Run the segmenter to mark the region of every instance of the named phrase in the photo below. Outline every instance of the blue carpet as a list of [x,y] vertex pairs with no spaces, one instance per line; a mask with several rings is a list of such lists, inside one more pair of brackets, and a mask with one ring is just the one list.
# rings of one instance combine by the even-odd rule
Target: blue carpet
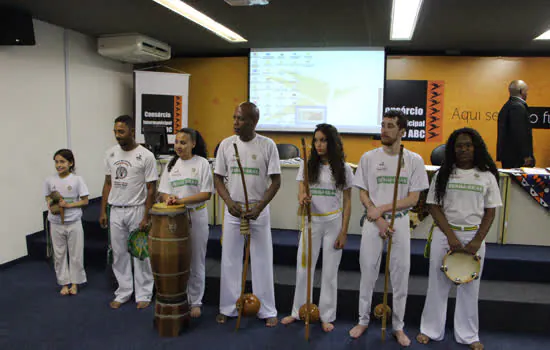
[[[297,323],[288,327],[280,326],[274,329],[267,329],[260,320],[245,319],[239,332],[234,332],[235,321],[231,320],[225,325],[217,325],[214,320],[217,310],[215,306],[207,306],[201,319],[192,323],[192,327],[177,338],[160,339],[152,326],[153,308],[137,310],[134,303],[128,303],[118,310],[112,310],[107,306],[112,296],[107,272],[88,268],[88,284],[82,288],[78,296],[59,296],[53,270],[46,262],[24,261],[0,271],[0,349],[102,349],[240,349],[399,349],[397,345],[391,338],[381,345],[379,323],[373,324],[367,334],[358,340],[351,340],[346,333],[354,325],[348,321],[337,322],[335,331],[329,334],[323,334],[318,325],[312,328],[310,343],[305,343],[303,325]],[[531,350],[548,348],[549,337],[531,334],[486,332],[482,331],[481,336],[487,349],[514,349]],[[411,349],[468,349],[464,346],[456,344],[450,330],[445,341],[422,346],[413,342]],[[416,335],[418,329],[410,328],[406,330],[411,337]]]

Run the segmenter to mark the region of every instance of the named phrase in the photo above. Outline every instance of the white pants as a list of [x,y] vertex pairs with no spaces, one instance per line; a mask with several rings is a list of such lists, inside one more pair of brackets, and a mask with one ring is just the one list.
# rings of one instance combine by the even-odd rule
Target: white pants
[[[430,252],[429,284],[424,308],[421,319],[420,332],[426,335],[433,340],[438,341],[444,339],[448,297],[450,289],[454,285],[440,269],[445,255],[449,249],[447,238],[438,227],[434,227]],[[481,273],[480,278],[466,284],[458,285],[454,317],[454,333],[456,341],[462,344],[470,344],[479,341],[478,300]],[[477,231],[454,231],[457,237],[464,246],[474,237]],[[485,242],[483,242],[478,252],[481,258],[481,272],[483,267],[485,252]]]
[[[262,212],[256,220],[250,220],[250,260],[253,292],[262,304],[257,316],[262,319],[276,317],[277,313],[275,303],[273,273],[273,252],[270,221],[269,205]],[[220,313],[230,317],[237,316],[236,302],[240,296],[242,279],[244,238],[240,233],[240,218],[232,216],[228,211],[226,206],[224,218],[222,251],[221,272]]]
[[[79,284],[85,283],[87,280],[83,262],[84,250],[84,234],[81,220],[69,223],[61,224],[50,223],[52,241],[54,256],[54,264],[58,285]],[[69,259],[66,257],[68,252]]]
[[[312,219],[312,254],[311,277],[311,297],[312,299],[313,284],[315,268],[321,246],[323,247],[323,261],[322,266],[321,289],[319,301],[320,318],[322,322],[332,322],[336,319],[338,270],[342,254],[342,250],[334,248],[334,244],[342,228],[342,216],[341,214],[328,221],[320,221],[315,218]],[[307,285],[307,225],[300,238],[297,260],[296,285],[292,313],[292,317],[299,318],[299,308],[306,303]],[[302,266],[302,256],[304,245],[302,240],[305,240],[306,252],[305,250],[306,266]]]
[[[409,216],[406,215],[395,219],[394,224],[394,230],[390,260],[390,276],[393,300],[392,305],[392,327],[394,331],[403,330],[404,324],[404,318],[408,288],[408,282],[410,267],[410,229]],[[359,312],[359,325],[368,325],[370,320],[372,297],[376,281],[379,276],[382,254],[382,249],[384,242],[379,235],[379,230],[376,224],[365,220],[362,230],[362,234],[360,252],[360,264],[361,274],[360,289]]]
[[131,256],[128,250],[128,241],[129,233],[139,227],[139,224],[143,218],[145,210],[145,206],[123,207],[111,207],[110,214],[110,221],[111,243],[113,254],[113,261],[112,268],[118,283],[118,288],[115,292],[115,301],[123,303],[128,301],[134,291],[134,282],[135,284],[135,296],[136,302],[147,302],[151,300],[154,283],[152,271],[149,258],[142,261],[133,257],[134,272],[132,277],[132,269]]
[[190,233],[191,239],[192,258],[190,268],[190,276],[188,282],[188,298],[190,306],[201,306],[205,288],[205,262],[208,239],[209,235],[208,218],[208,212],[206,208],[196,211],[190,211],[191,221]]

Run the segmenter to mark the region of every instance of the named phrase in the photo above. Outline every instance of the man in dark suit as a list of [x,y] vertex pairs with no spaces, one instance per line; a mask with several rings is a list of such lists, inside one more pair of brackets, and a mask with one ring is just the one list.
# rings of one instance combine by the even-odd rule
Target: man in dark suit
[[532,167],[535,165],[533,150],[532,130],[530,125],[528,107],[526,102],[528,91],[528,86],[524,81],[518,80],[510,82],[509,89],[510,97],[499,112],[498,119],[497,154],[497,160],[502,162],[502,168],[509,169],[509,168]]

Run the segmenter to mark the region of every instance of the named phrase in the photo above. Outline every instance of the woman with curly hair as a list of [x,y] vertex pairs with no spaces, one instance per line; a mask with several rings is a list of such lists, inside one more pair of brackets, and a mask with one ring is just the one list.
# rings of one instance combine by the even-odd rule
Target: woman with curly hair
[[[314,132],[311,152],[307,164],[301,163],[297,178],[299,182],[299,204],[303,205],[307,203],[311,203],[312,221],[312,271],[314,271],[321,247],[323,247],[322,278],[319,306],[322,329],[326,332],[332,331],[334,327],[332,323],[336,317],[337,293],[337,275],[343,248],[346,242],[351,210],[351,191],[353,175],[351,167],[345,161],[345,156],[341,139],[336,128],[329,124],[318,124]],[[291,323],[299,318],[299,309],[306,301],[307,270],[304,263],[307,258],[307,230],[303,229],[301,237],[297,257],[297,265],[296,286],[292,311],[291,315],[284,318],[281,322],[286,325]],[[308,177],[311,195],[307,195],[304,183],[304,166],[308,166]],[[311,276],[313,286],[313,272]]]
[[[498,171],[480,134],[472,128],[463,128],[454,131],[449,138],[446,145],[444,162],[432,181],[427,198],[430,213],[434,219],[436,226],[433,231],[430,249],[430,261],[428,290],[421,321],[420,334],[416,337],[419,343],[426,344],[431,340],[439,341],[444,338],[448,296],[452,283],[440,269],[444,257],[448,251],[465,251],[473,255],[479,254],[482,272],[485,253],[485,238],[495,217],[496,208],[502,205],[498,183]],[[480,279],[476,279],[470,283],[458,285],[454,318],[454,333],[456,342],[469,345],[470,349],[484,349],[479,339],[478,298]]]

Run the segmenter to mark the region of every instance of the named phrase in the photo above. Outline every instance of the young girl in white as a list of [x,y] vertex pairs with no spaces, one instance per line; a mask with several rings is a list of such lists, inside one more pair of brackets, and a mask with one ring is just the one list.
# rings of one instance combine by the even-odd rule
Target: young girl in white
[[213,179],[212,170],[208,162],[206,145],[201,135],[198,131],[189,128],[185,128],[178,131],[174,147],[177,155],[171,160],[162,174],[158,191],[162,194],[162,201],[170,205],[183,204],[190,210],[191,222],[190,232],[192,245],[192,259],[190,267],[190,275],[188,283],[188,297],[191,308],[191,317],[196,318],[201,315],[201,308],[205,285],[205,259],[209,232],[208,221],[208,212],[206,208],[206,203],[210,198],[213,191]]
[[[48,219],[50,225],[54,256],[54,263],[57,280],[59,285],[63,286],[60,292],[61,295],[76,295],[78,291],[78,285],[86,282],[86,275],[83,262],[84,248],[84,234],[81,220],[82,214],[81,207],[88,205],[89,192],[83,178],[74,174],[75,164],[74,156],[71,150],[61,149],[55,153],[53,158],[57,174],[47,178],[44,184],[44,194],[49,208]],[[50,194],[56,190],[62,198],[59,202],[59,207],[64,208],[64,219],[63,224],[60,214],[52,214]],[[67,260],[67,251],[69,256]]]
[[[334,329],[333,323],[336,317],[337,293],[337,275],[343,248],[346,242],[351,210],[351,191],[353,176],[352,168],[346,163],[342,142],[336,128],[329,124],[319,124],[315,129],[311,152],[307,165],[301,164],[297,178],[299,182],[299,204],[311,203],[312,219],[312,272],[314,271],[321,246],[323,247],[322,279],[319,306],[322,329],[327,333]],[[297,258],[297,265],[296,286],[292,311],[291,315],[282,319],[281,323],[286,325],[296,321],[299,317],[298,313],[301,306],[306,303],[307,273],[306,267],[302,265],[302,254],[307,260],[307,232],[305,229],[301,235]],[[304,182],[304,166],[308,166],[308,175],[311,195],[307,196]],[[313,286],[313,272],[310,279]]]
[[[437,226],[434,228],[430,250],[429,285],[421,320],[420,333],[416,338],[419,343],[426,344],[431,340],[440,341],[444,338],[448,296],[452,283],[440,269],[444,256],[449,250],[458,251],[465,251],[473,255],[478,254],[481,258],[481,275],[485,253],[485,238],[495,217],[496,208],[502,205],[498,183],[498,172],[494,162],[488,152],[485,143],[477,131],[469,128],[464,128],[453,131],[447,143],[444,162],[432,181],[427,198],[430,212]],[[480,279],[470,282],[458,286],[454,318],[454,333],[456,341],[476,350],[484,348],[479,339],[478,298]]]

